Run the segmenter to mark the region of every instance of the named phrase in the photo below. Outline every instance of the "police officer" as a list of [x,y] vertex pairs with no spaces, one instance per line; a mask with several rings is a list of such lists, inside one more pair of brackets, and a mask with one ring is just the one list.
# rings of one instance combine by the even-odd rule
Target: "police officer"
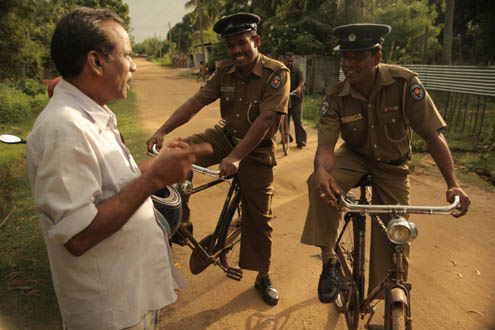
[[271,255],[271,203],[273,192],[273,168],[276,164],[274,138],[282,115],[286,115],[289,97],[288,69],[281,63],[259,53],[260,37],[257,33],[257,25],[261,19],[256,15],[245,13],[238,13],[221,19],[214,25],[214,29],[224,40],[230,60],[219,61],[216,65],[216,71],[198,92],[177,109],[147,142],[148,150],[156,143],[160,148],[165,135],[187,122],[206,105],[220,98],[221,121],[212,128],[183,140],[190,144],[210,142],[215,152],[205,157],[198,157],[196,164],[204,166],[220,163],[221,176],[238,173],[241,187],[242,219],[242,229],[240,259],[240,268],[258,271],[255,285],[265,302],[271,305],[277,305],[279,296],[268,275]]
[[[336,194],[349,191],[365,173],[371,173],[374,179],[373,194],[373,204],[407,204],[409,200],[409,186],[407,161],[410,157],[411,129],[424,139],[445,180],[447,187],[446,197],[449,202],[453,201],[454,195],[459,195],[461,199],[458,216],[466,214],[470,202],[468,196],[461,188],[456,178],[452,157],[445,138],[440,131],[446,124],[415,73],[407,69],[394,65],[381,64],[383,37],[391,31],[391,26],[376,24],[354,24],[336,27],[333,32],[340,42],[336,49],[341,54],[341,66],[346,79],[327,88],[325,101],[321,105],[318,132],[318,145],[314,162],[314,173],[308,178],[309,206],[301,243],[319,246],[322,252],[323,266],[318,285],[318,297],[322,303],[334,302],[338,293],[338,264],[333,250],[335,243],[340,215],[336,207]],[[370,282],[369,289],[373,289],[385,276],[391,262],[391,252],[381,232],[373,224],[371,233]],[[335,152],[335,146],[340,132],[344,142]]]

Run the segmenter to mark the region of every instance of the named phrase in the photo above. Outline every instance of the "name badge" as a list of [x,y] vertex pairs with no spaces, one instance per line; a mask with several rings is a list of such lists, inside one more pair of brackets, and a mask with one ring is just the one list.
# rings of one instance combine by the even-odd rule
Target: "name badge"
[[363,118],[361,113],[356,114],[352,115],[342,117],[341,122],[345,124],[345,123],[354,122],[352,121],[362,120]]
[[233,86],[222,86],[221,88],[221,92],[224,92],[231,93],[235,92],[235,87]]

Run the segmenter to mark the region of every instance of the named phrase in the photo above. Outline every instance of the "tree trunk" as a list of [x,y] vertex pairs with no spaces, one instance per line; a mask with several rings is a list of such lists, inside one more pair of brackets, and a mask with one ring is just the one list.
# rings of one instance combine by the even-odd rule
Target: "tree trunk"
[[453,32],[454,10],[454,0],[446,0],[445,26],[443,33],[443,43],[442,58],[441,62],[445,65],[452,65],[452,54]]
[[351,24],[360,22],[360,21],[362,17],[362,13],[363,7],[362,0],[345,0],[344,3],[345,24]]

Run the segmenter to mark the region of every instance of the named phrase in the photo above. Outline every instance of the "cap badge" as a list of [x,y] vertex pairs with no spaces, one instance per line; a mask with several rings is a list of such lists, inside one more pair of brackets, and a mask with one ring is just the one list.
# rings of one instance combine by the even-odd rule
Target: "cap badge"
[[348,39],[350,42],[354,42],[356,39],[356,35],[354,33],[350,33],[352,34],[349,34]]

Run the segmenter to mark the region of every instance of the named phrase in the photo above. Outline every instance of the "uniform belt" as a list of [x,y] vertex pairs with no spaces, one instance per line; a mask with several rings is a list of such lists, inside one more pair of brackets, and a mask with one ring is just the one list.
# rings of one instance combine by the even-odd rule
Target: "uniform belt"
[[[243,140],[234,136],[230,133],[229,132],[225,132],[225,135],[229,141],[233,146],[235,146],[241,142],[239,141]],[[258,144],[257,148],[260,147],[270,147],[274,144],[273,143],[271,139],[266,139],[268,140],[263,140]]]
[[408,152],[398,159],[389,161],[381,161],[391,165],[396,166],[402,165],[405,161],[409,159],[410,153]]

